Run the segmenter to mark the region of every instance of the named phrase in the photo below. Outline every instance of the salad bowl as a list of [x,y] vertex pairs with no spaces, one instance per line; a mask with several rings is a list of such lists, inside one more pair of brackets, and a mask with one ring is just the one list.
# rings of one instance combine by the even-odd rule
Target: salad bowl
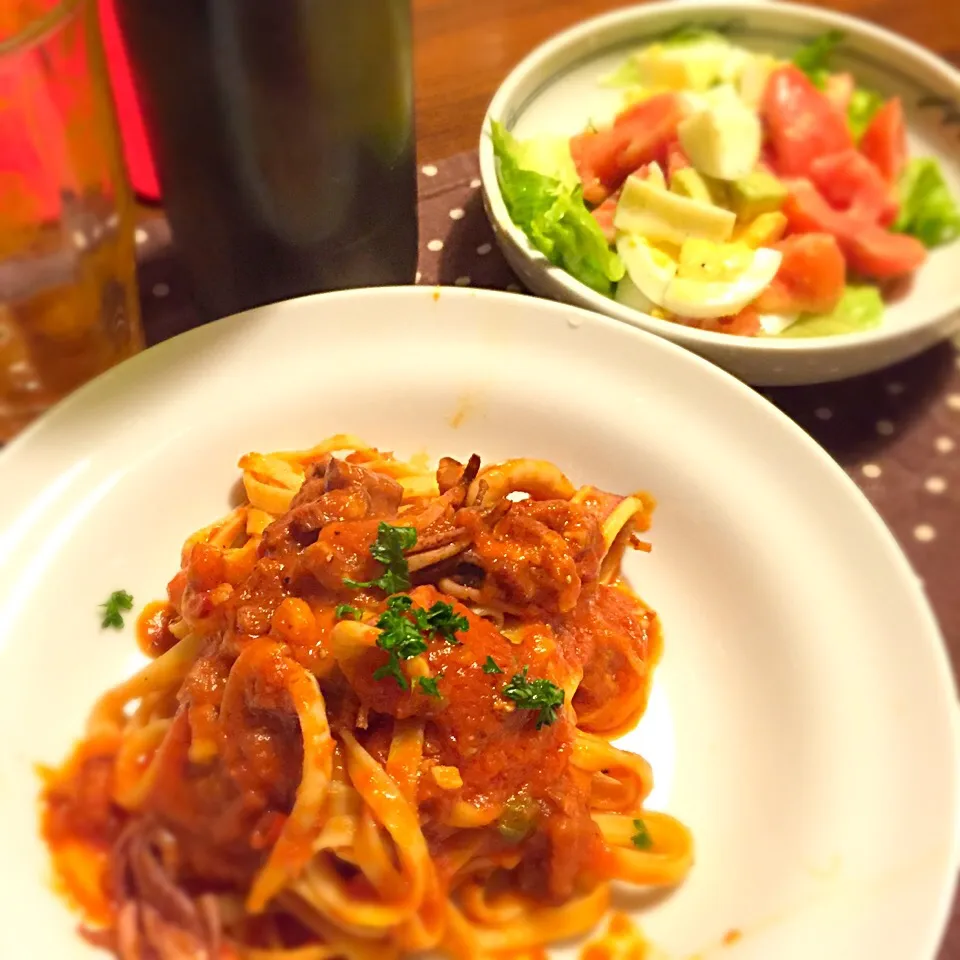
[[[618,10],[581,23],[541,45],[514,69],[495,94],[484,120],[479,149],[484,203],[498,242],[510,265],[533,292],[603,313],[676,342],[758,386],[827,382],[867,373],[917,354],[955,331],[960,313],[960,73],[928,51],[870,23],[810,6],[780,3],[673,0]],[[780,99],[836,105],[836,115],[771,113],[775,75],[791,88]],[[631,117],[641,135],[624,144],[614,136]],[[882,184],[874,206],[862,204],[865,180]],[[651,147],[648,140],[672,121],[673,139]],[[840,122],[842,142],[831,145],[822,129]],[[664,115],[679,108],[681,122]]]

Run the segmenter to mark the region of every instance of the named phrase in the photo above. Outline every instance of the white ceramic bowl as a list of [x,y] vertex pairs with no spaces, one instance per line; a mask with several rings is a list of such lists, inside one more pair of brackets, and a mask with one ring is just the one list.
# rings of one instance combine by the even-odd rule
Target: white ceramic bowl
[[666,641],[647,715],[625,744],[646,754],[655,772],[653,803],[690,823],[698,851],[690,879],[669,898],[618,897],[670,957],[709,956],[732,927],[744,935],[722,955],[737,960],[932,960],[951,901],[957,860],[958,762],[954,688],[943,646],[917,581],[886,528],[851,481],[803,431],[750,389],[687,351],[604,316],[533,298],[484,291],[404,288],[353,291],[272,305],[200,328],[144,352],[81,389],[0,455],[0,904],[0,956],[66,960],[102,956],[77,938],[74,918],[49,887],[46,854],[38,838],[35,762],[57,762],[80,733],[94,697],[139,665],[132,630],[101,631],[97,607],[114,589],[129,589],[138,605],[161,594],[178,564],[182,538],[228,509],[240,453],[307,446],[332,432],[351,431],[399,454],[549,457],[575,478],[613,490],[650,489],[658,499],[650,555],[632,555],[625,573],[662,618]]
[[[620,91],[600,88],[596,81],[621,63],[627,53],[680,23],[725,24],[732,40],[751,48],[789,55],[801,42],[828,29],[842,29],[846,38],[836,54],[836,67],[851,70],[861,82],[889,96],[899,94],[903,99],[912,155],[937,156],[955,196],[960,197],[960,132],[955,119],[960,107],[960,74],[940,59],[916,45],[864,21],[809,6],[781,3],[672,0],[621,9],[579,24],[541,45],[514,69],[495,94],[484,121],[479,150],[485,205],[504,256],[530,289],[545,296],[592,309],[682,344],[755,385],[787,385],[831,381],[868,372],[914,355],[951,333],[960,320],[960,241],[933,251],[905,294],[887,307],[881,327],[863,333],[810,339],[746,338],[693,329],[652,317],[600,295],[548,262],[509,219],[497,182],[494,156],[488,133],[492,120],[500,121],[521,138],[540,133],[573,134],[582,130],[589,116],[607,112],[619,102]],[[953,125],[945,122],[953,110]]]

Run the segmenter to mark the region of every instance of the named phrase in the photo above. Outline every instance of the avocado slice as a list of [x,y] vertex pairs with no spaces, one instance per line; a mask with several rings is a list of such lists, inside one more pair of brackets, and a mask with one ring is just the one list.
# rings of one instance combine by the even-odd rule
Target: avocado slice
[[698,201],[724,207],[728,206],[726,195],[726,185],[722,182],[701,174],[691,166],[675,172],[671,178],[670,187],[671,192]]
[[728,194],[730,206],[740,221],[751,221],[762,214],[779,211],[787,198],[787,189],[774,175],[761,171],[754,171],[746,176],[733,181],[728,186]]

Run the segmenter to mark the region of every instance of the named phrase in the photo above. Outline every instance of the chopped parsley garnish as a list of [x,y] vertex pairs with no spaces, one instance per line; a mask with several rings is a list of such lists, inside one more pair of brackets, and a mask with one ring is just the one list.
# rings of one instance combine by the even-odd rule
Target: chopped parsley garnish
[[[392,675],[403,690],[409,689],[407,680],[400,668],[400,661],[414,658],[428,649],[428,641],[440,637],[450,645],[457,645],[456,632],[468,630],[469,624],[465,617],[455,614],[452,605],[439,601],[435,602],[429,609],[414,606],[413,598],[406,594],[397,594],[388,598],[386,611],[379,618],[376,625],[382,631],[377,640],[377,646],[389,653],[391,660],[374,672],[374,679],[379,680]],[[419,685],[428,695],[439,697],[435,679],[419,680]]]
[[350,589],[360,589],[368,587],[378,587],[390,595],[409,589],[411,584],[408,563],[403,551],[411,549],[417,543],[417,533],[414,527],[395,526],[380,521],[376,539],[370,548],[371,555],[385,567],[382,576],[370,581],[360,582],[346,577],[343,582]]
[[419,608],[413,612],[418,626],[432,637],[440,636],[449,645],[459,645],[455,633],[469,630],[469,623],[465,616],[455,614],[452,605],[438,600],[427,610]]
[[528,667],[524,667],[522,673],[515,674],[503,689],[502,695],[515,703],[518,708],[538,711],[536,726],[538,730],[545,725],[551,725],[557,718],[557,713],[564,701],[564,691],[549,680],[543,679],[527,680]]
[[129,611],[133,604],[133,596],[124,590],[113,591],[105,603],[100,605],[102,615],[101,628],[112,627],[118,630],[124,626],[122,611]]
[[362,615],[362,611],[353,605],[342,603],[335,607],[335,615],[336,619],[348,619],[359,620]]
[[407,690],[409,685],[400,667],[400,661],[411,659],[427,651],[427,643],[417,625],[407,615],[412,606],[412,600],[408,595],[391,596],[387,602],[387,609],[379,618],[376,625],[381,631],[377,639],[377,646],[389,653],[389,661],[374,672],[374,680],[380,680],[390,676],[394,677],[401,689]]
[[501,674],[504,672],[493,659],[492,656],[488,656],[485,662],[482,666],[482,671],[486,674]]
[[633,824],[636,832],[631,839],[632,844],[638,849],[643,850],[647,850],[652,848],[653,842],[647,827],[642,819],[634,819]]
[[438,689],[437,683],[440,675],[433,677],[426,678],[422,677],[418,679],[418,683],[421,690],[424,694],[435,698],[440,699],[441,695]]

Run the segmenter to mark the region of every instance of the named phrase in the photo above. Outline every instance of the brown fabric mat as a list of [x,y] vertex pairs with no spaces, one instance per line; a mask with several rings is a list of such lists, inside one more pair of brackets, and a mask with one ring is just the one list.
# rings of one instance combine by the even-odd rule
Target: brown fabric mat
[[[762,394],[796,421],[830,452],[868,497],[898,539],[920,577],[941,624],[956,675],[960,675],[960,358],[953,344],[944,343],[911,360],[875,374],[834,384],[762,390]],[[471,286],[521,291],[522,287],[499,253],[483,209],[476,153],[468,152],[420,169],[420,257],[417,283]],[[162,219],[144,225],[140,236],[143,313],[149,341],[155,342],[194,326],[199,320],[190,300],[188,281],[169,253],[169,235]],[[960,960],[960,907],[956,903],[939,960]]]

